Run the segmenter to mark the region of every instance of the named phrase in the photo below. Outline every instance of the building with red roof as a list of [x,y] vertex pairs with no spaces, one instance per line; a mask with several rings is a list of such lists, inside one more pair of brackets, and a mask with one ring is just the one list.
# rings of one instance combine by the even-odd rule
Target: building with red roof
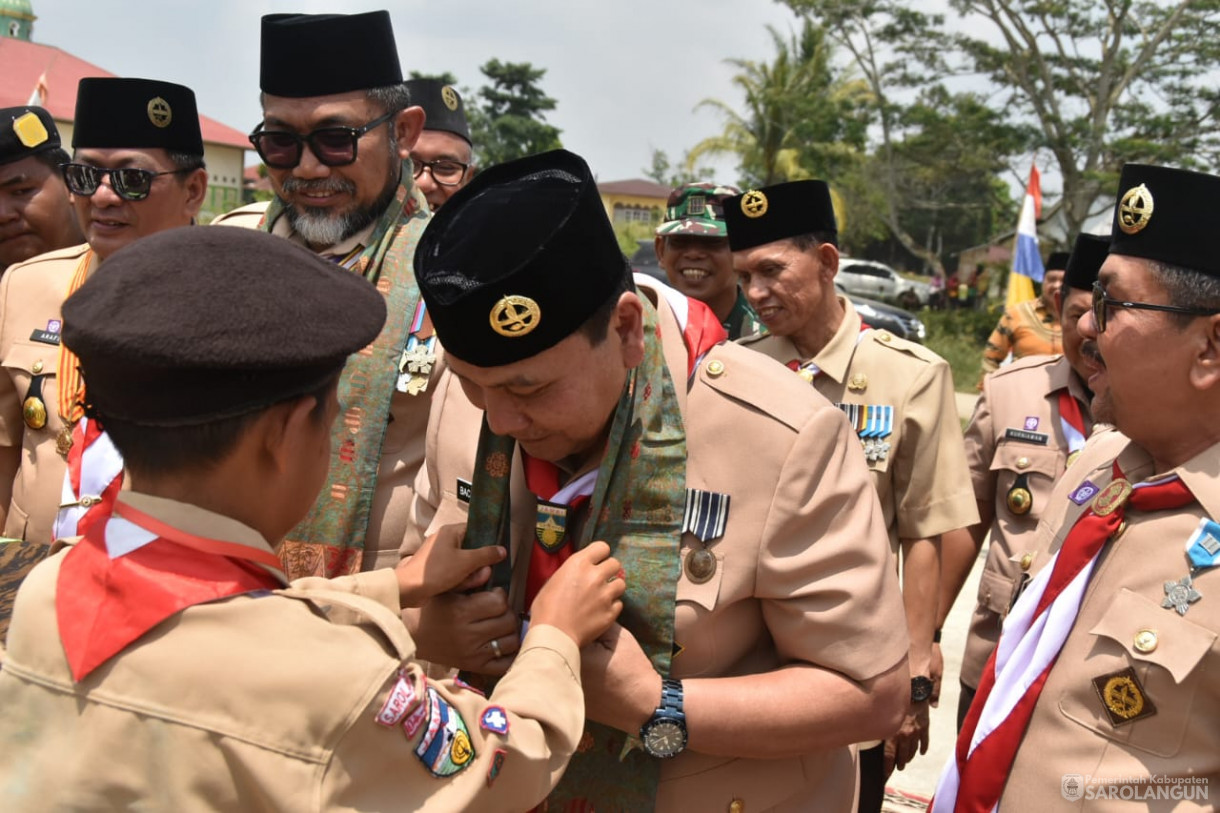
[[[34,16],[29,0],[0,0],[0,108],[38,103],[47,109],[55,120],[66,149],[70,150],[78,82],[85,77],[114,77],[113,73],[76,57],[57,47],[30,41]],[[201,211],[201,220],[206,221],[241,204],[245,150],[252,149],[245,133],[200,114],[200,126],[205,149],[204,159],[209,173],[209,191]]]

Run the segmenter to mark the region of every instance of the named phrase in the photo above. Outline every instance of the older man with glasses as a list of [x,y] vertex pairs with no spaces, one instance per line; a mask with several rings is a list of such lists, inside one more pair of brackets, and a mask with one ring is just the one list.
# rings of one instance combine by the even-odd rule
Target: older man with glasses
[[60,167],[86,244],[50,252],[10,267],[0,284],[0,507],[4,537],[26,542],[5,544],[0,551],[0,632],[6,628],[12,592],[23,573],[57,536],[75,535],[78,523],[88,511],[104,512],[121,485],[122,463],[116,453],[104,454],[108,442],[85,420],[87,395],[73,354],[61,345],[61,303],[90,277],[109,256],[144,236],[192,223],[204,199],[208,180],[194,92],[184,86],[146,79],[86,78],[78,86],[71,161]]
[[[416,242],[428,220],[428,205],[407,166],[425,122],[425,111],[412,103],[402,75],[389,13],[381,11],[357,14],[271,14],[262,18],[261,77],[263,119],[249,137],[267,168],[276,197],[268,206],[246,206],[213,222],[258,228],[296,242],[366,278],[384,295],[390,316],[377,339],[349,363],[339,384],[339,398],[346,412],[335,425],[327,484],[307,517],[288,534],[280,550],[289,578],[312,575],[334,576],[396,564],[401,546],[411,552],[419,540],[408,518],[414,497],[413,481],[422,461],[433,379],[440,369],[439,348],[415,283],[412,265]],[[360,59],[334,61],[318,55],[337,52],[359,53]]]
[[1215,810],[1220,761],[1220,513],[1220,260],[1213,247],[1220,177],[1158,166],[1128,164],[1122,170],[1109,254],[1094,285],[1093,308],[1079,319],[1083,354],[1096,364],[1088,380],[1094,418],[1115,428],[1095,432],[1048,500],[1033,555],[1037,571],[1006,618],[996,652],[988,663],[953,755],[940,780],[933,811],[968,810]]
[[473,155],[473,148],[463,100],[453,87],[435,79],[421,78],[406,82],[412,103],[420,105],[426,113],[424,128],[410,154],[416,182],[434,212],[475,176],[476,170]]

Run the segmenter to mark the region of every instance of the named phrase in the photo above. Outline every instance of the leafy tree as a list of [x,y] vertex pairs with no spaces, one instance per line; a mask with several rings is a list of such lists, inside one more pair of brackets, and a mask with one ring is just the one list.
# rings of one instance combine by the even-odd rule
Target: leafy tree
[[446,85],[455,86],[458,84],[456,77],[451,73],[447,71],[441,73],[435,74],[424,73],[416,70],[411,70],[408,76],[408,80],[430,79],[434,79]]
[[740,70],[732,81],[744,94],[744,105],[708,98],[698,106],[715,109],[726,119],[722,134],[701,141],[688,154],[688,167],[704,155],[734,154],[740,157],[743,185],[760,186],[787,180],[828,176],[854,159],[856,148],[863,146],[867,125],[863,109],[868,90],[863,83],[833,66],[831,46],[823,29],[807,20],[800,33],[786,40],[774,28],[768,27],[776,49],[774,60],[768,63],[739,59],[726,61]]
[[651,166],[642,170],[646,177],[662,185],[677,187],[689,184],[715,180],[712,169],[705,166],[695,166],[691,169],[690,153],[688,152],[682,163],[677,166],[672,165],[667,153],[659,149],[653,149]]
[[535,68],[529,63],[512,63],[493,58],[479,69],[490,82],[478,90],[478,103],[468,105],[467,112],[478,165],[484,168],[499,163],[561,147],[560,130],[547,123],[544,114],[555,109],[557,102],[545,94],[538,84],[547,70]]

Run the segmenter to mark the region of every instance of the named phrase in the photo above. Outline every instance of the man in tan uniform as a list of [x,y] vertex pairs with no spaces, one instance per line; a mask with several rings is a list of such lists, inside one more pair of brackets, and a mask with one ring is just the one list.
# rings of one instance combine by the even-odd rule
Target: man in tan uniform
[[[881,515],[848,426],[840,413],[779,366],[723,341],[724,331],[707,307],[657,283],[632,282],[586,164],[573,154],[557,151],[493,167],[480,174],[434,217],[416,255],[416,274],[450,358],[452,376],[434,404],[419,494],[443,523],[470,514],[467,543],[511,542],[512,563],[494,580],[501,590],[428,603],[417,622],[421,641],[439,639],[434,660],[483,672],[501,671],[518,649],[518,612],[529,612],[532,593],[573,549],[604,538],[627,573],[623,628],[585,651],[584,689],[592,725],[550,804],[631,810],[851,810],[855,788],[852,741],[895,731],[908,693],[907,641]],[[509,610],[455,623],[455,614],[484,599]]]
[[[729,239],[742,289],[770,333],[741,343],[786,365],[848,415],[859,437],[882,508],[893,552],[901,551],[903,599],[911,642],[911,706],[904,727],[893,742],[898,769],[927,748],[931,657],[938,596],[940,534],[977,522],[948,365],[932,351],[883,331],[866,329],[849,301],[834,290],[834,278],[838,270],[837,227],[828,187],[823,181],[799,181],[750,191],[725,202]],[[887,774],[880,745],[861,751],[861,810],[879,810]]]
[[1086,354],[1097,366],[1089,379],[1094,419],[1117,428],[1095,433],[1052,495],[1037,532],[1033,577],[1010,613],[959,738],[957,754],[942,774],[934,810],[1020,810],[1161,811],[1214,810],[1220,779],[1220,573],[1220,339],[1220,264],[1213,245],[1220,177],[1155,166],[1127,164],[1122,170],[1110,251],[1094,290],[1093,309],[1078,322]]
[[988,339],[982,355],[982,372],[978,387],[982,389],[984,377],[999,368],[1011,353],[1014,360],[1028,356],[1057,354],[1062,351],[1062,338],[1058,299],[1063,284],[1064,272],[1069,256],[1067,252],[1055,252],[1048,257],[1041,292],[1038,298],[1007,307],[998,324]]
[[1091,396],[1085,382],[1095,368],[1081,352],[1082,339],[1075,325],[1090,308],[1092,286],[1109,251],[1109,238],[1081,233],[1068,262],[1058,310],[1062,317],[1063,356],[1035,356],[1015,362],[987,377],[964,440],[981,521],[972,527],[944,534],[942,546],[942,584],[937,629],[943,625],[989,534],[991,540],[962,661],[958,715],[959,729],[974,696],[983,667],[994,648],[1003,622],[1032,565],[1032,544],[1037,523],[1046,508],[1051,491],[1094,428],[1089,407]]
[[422,107],[426,115],[424,127],[410,153],[416,183],[434,212],[476,174],[471,138],[463,101],[456,89],[435,79],[420,78],[406,81],[412,104]]
[[656,228],[655,248],[658,261],[671,286],[690,297],[700,300],[712,310],[733,340],[759,332],[763,326],[737,284],[724,218],[724,201],[741,192],[735,187],[703,182],[685,185],[674,189],[668,198],[665,221]]
[[[79,84],[73,136],[74,157],[63,171],[87,244],[48,253],[10,268],[0,283],[0,440],[0,509],[5,537],[27,540],[28,546],[6,545],[0,556],[4,582],[11,588],[52,541],[76,424],[83,415],[83,395],[73,355],[59,344],[62,327],[61,303],[115,251],[147,235],[191,223],[205,197],[207,177],[193,91],[180,85],[144,79],[86,78]],[[12,598],[10,589],[0,588],[0,626],[6,625]],[[122,467],[120,461],[104,475],[117,492]],[[99,489],[81,497],[101,497]]]
[[[335,575],[395,565],[404,541],[409,550],[420,542],[408,520],[415,476],[423,460],[423,440],[434,379],[442,368],[441,354],[413,278],[410,261],[429,214],[424,197],[412,179],[408,157],[425,121],[422,109],[409,103],[388,11],[357,14],[272,14],[262,19],[260,81],[264,118],[250,137],[266,166],[277,199],[237,209],[213,223],[258,228],[291,240],[369,279],[386,297],[390,315],[382,334],[349,365],[339,386],[344,418],[336,424],[331,474],[312,511],[288,536],[280,550],[288,576]],[[324,60],[318,55],[340,52],[359,54],[360,59]]]
[[43,107],[22,106],[0,109],[0,275],[9,266],[46,252],[79,244],[82,238],[59,167],[70,158],[62,148],[59,133],[53,119]]
[[399,619],[400,602],[418,605],[438,590],[479,584],[506,552],[498,547],[461,551],[459,529],[447,529],[400,568],[328,580],[311,578],[288,585],[272,547],[309,508],[329,466],[330,425],[339,414],[335,383],[348,356],[374,339],[387,318],[383,297],[366,282],[283,240],[246,230],[191,229],[155,236],[109,258],[105,270],[64,303],[64,343],[79,355],[90,392],[89,415],[101,421],[126,460],[130,482],[111,515],[34,570],[20,591],[0,682],[0,794],[6,810],[153,808],[167,810],[525,810],[545,796],[578,743],[583,720],[578,647],[605,631],[621,607],[619,565],[602,542],[573,557],[537,600],[537,619],[513,668],[489,698],[451,681],[427,681],[412,659],[413,645]]

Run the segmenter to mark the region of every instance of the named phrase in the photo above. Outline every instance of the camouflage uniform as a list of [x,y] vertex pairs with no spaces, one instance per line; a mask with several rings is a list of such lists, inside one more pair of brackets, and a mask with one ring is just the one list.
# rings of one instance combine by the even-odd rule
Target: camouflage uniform
[[[705,182],[685,185],[672,190],[667,203],[666,218],[656,230],[656,236],[686,235],[713,238],[727,238],[727,230],[723,217],[723,200],[741,193],[736,187]],[[765,332],[765,328],[739,288],[736,300],[723,325],[733,340],[754,334]]]

